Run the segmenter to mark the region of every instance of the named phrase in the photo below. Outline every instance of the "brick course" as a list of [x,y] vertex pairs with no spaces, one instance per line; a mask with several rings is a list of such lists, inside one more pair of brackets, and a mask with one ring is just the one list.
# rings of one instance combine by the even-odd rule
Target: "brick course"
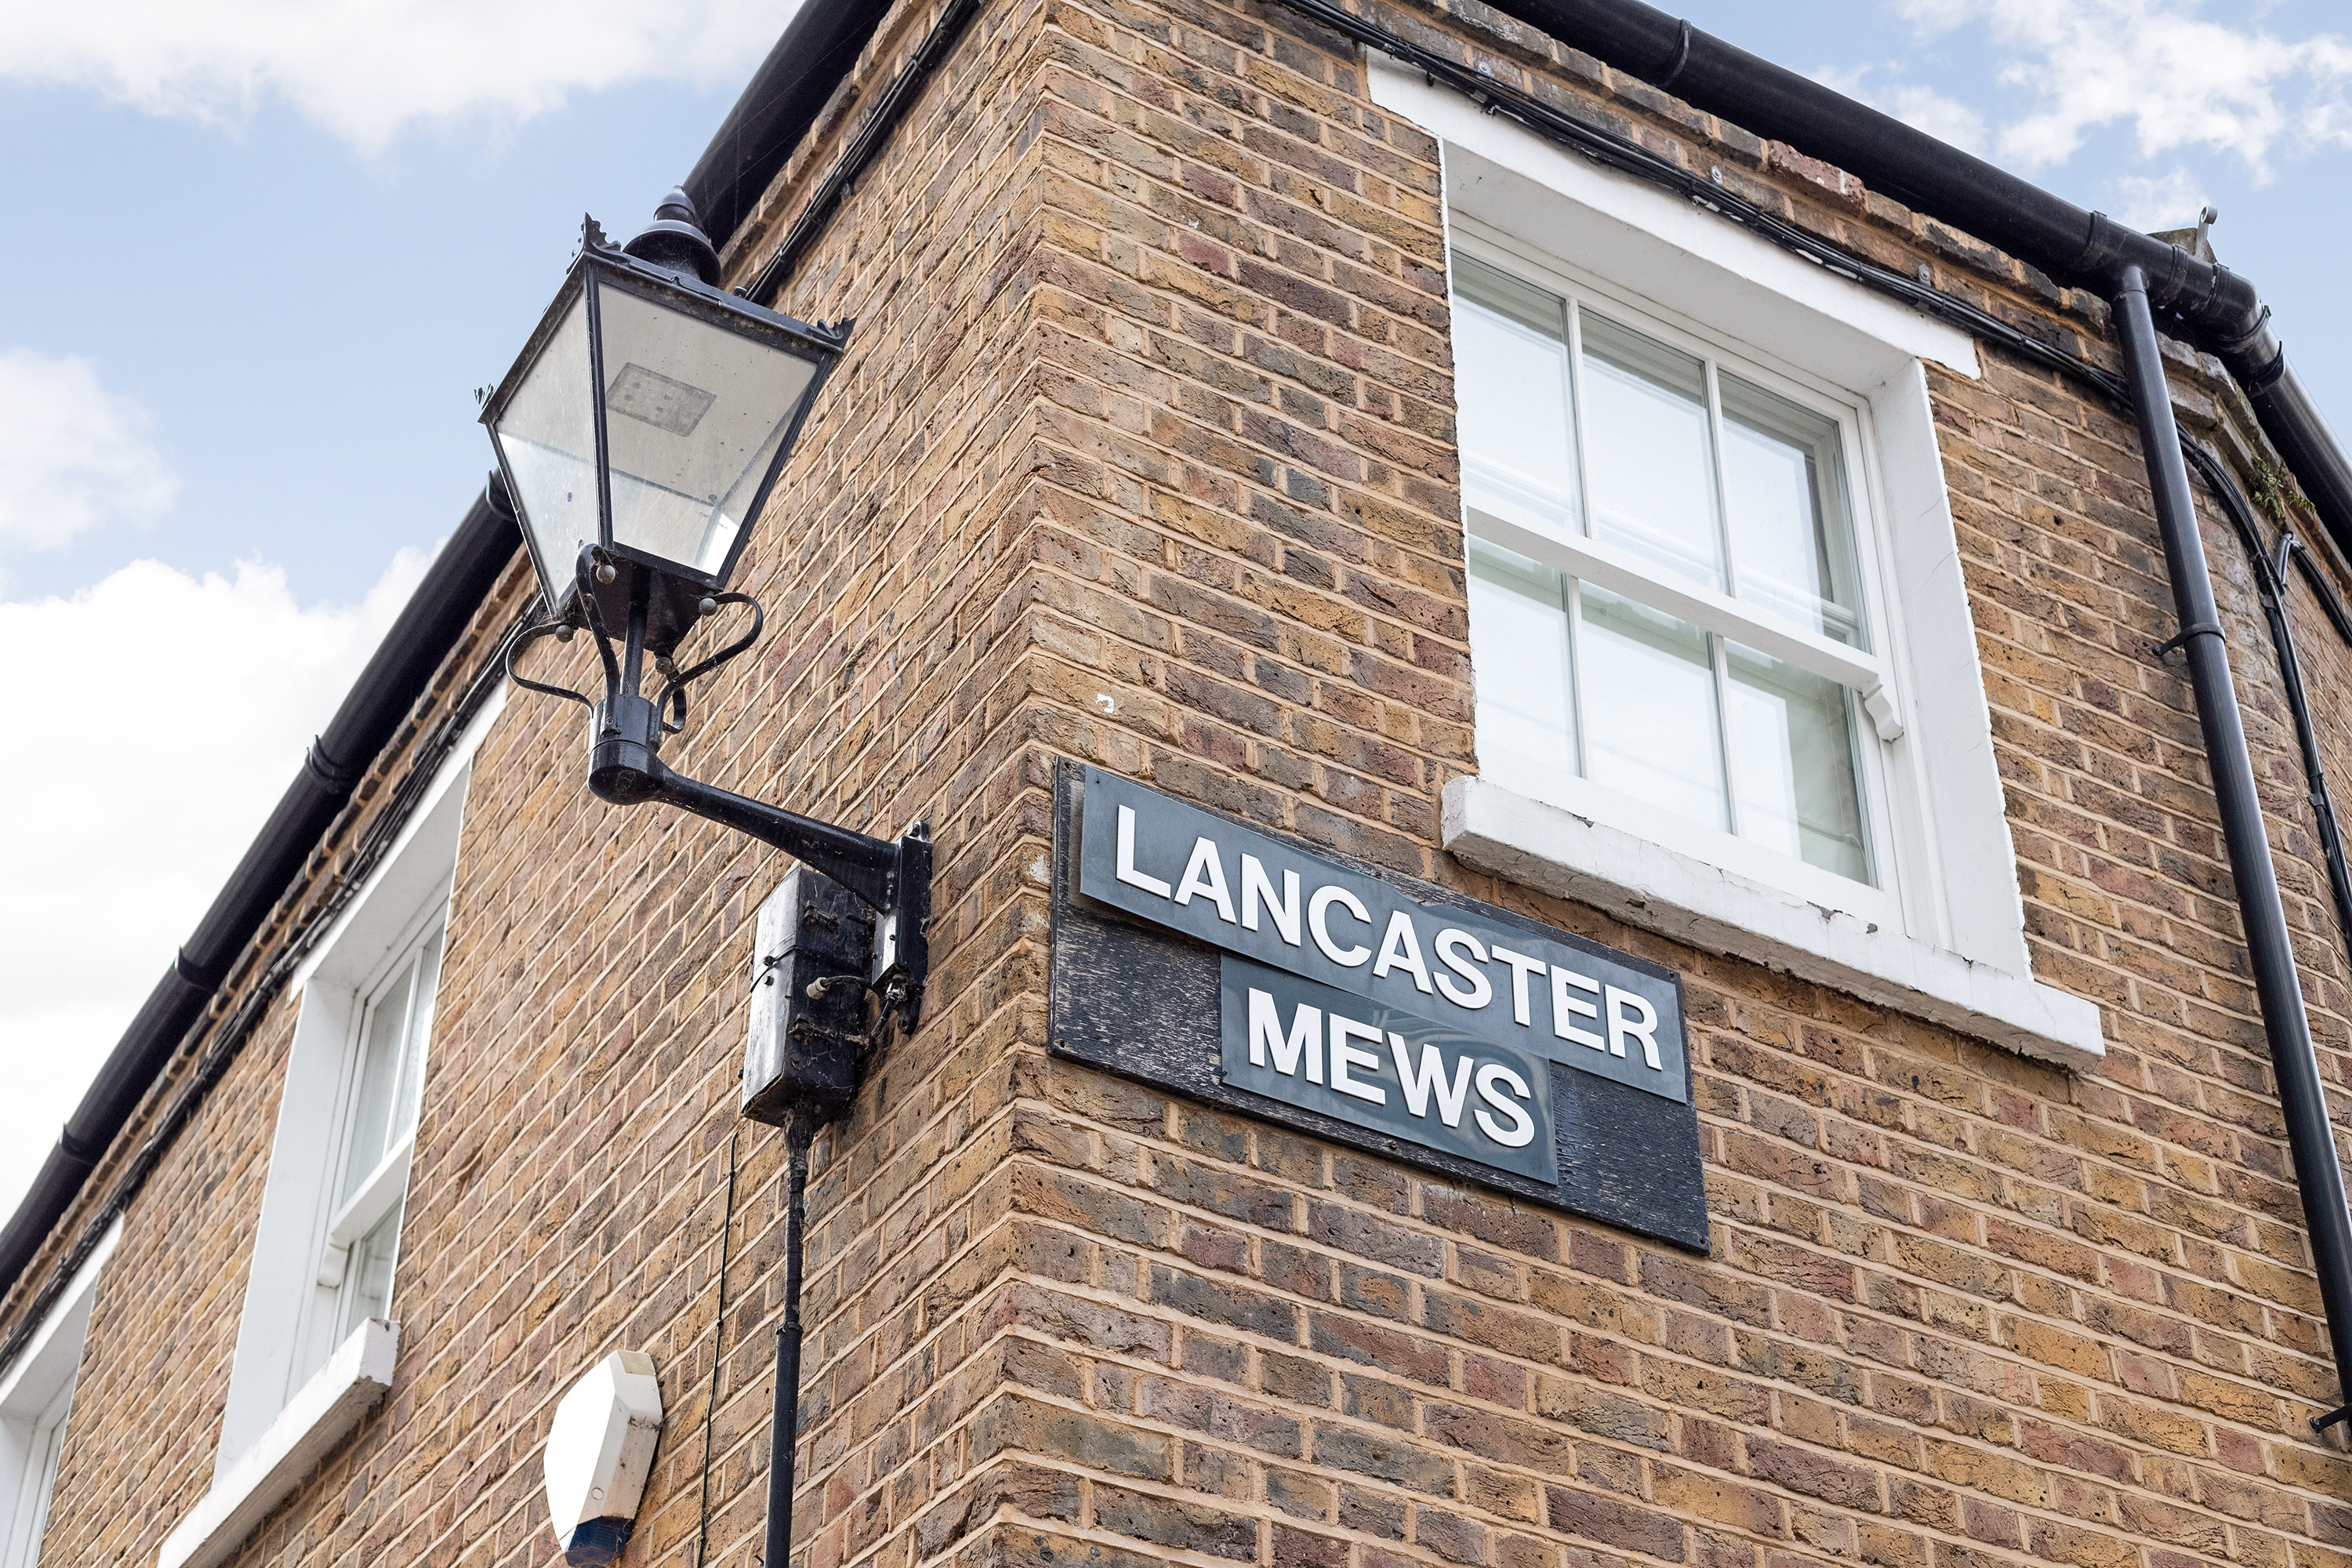
[[[2302,1425],[2336,1394],[2186,679],[2147,653],[2170,628],[2169,597],[2130,424],[2084,389],[1988,349],[1980,381],[1929,374],[2038,976],[2102,1004],[2110,1055],[2082,1078],[1459,868],[1438,847],[1439,791],[1475,765],[1435,144],[1370,104],[1357,54],[1280,6],[1190,0],[1013,0],[986,8],[788,285],[783,309],[860,324],[751,548],[744,585],[770,606],[768,640],[704,699],[674,761],[701,777],[882,833],[927,816],[940,847],[931,1006],[814,1151],[797,1532],[806,1563],[1685,1564],[2352,1563],[2352,1468]],[[553,1398],[611,1347],[653,1354],[670,1417],[628,1562],[750,1563],[758,1554],[781,1250],[781,1139],[733,1116],[751,912],[788,862],[697,819],[591,800],[571,711],[518,692],[475,761],[395,1301],[404,1343],[394,1396],[249,1542],[241,1562],[551,1563],[538,1460]],[[1044,1055],[1048,772],[1068,756],[1637,952],[1684,973],[1715,1245],[1702,1259],[1171,1099]],[[44,1563],[144,1562],[206,1485],[295,998],[282,998],[135,1203],[100,1294]],[[1684,162],[1820,233],[2110,364],[2103,309],[1804,154],[1721,124],[1480,7],[1365,3],[1382,24]],[[2275,672],[2238,544],[2216,513],[2206,532],[2328,1081],[2345,1099],[2347,973]],[[727,258],[748,277],[939,12],[903,5]],[[416,738],[529,595],[520,561],[286,910],[315,898]],[[2300,584],[2290,602],[2336,767],[2352,663]],[[2210,363],[2175,356],[2183,416],[2242,457],[2253,426]]]

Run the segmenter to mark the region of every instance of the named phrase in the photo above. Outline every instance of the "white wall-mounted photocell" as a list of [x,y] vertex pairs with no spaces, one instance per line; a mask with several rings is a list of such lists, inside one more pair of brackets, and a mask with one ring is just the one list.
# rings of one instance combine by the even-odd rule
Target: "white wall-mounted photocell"
[[578,1567],[615,1564],[631,1534],[664,1420],[654,1362],[642,1352],[619,1351],[602,1361],[566,1393],[554,1412],[545,1451],[545,1483],[553,1527],[567,1563]]

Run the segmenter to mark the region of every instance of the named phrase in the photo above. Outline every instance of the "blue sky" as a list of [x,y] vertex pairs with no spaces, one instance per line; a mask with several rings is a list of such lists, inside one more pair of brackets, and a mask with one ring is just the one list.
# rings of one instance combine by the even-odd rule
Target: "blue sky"
[[[477,0],[122,1],[107,5],[0,8],[0,202],[14,240],[0,254],[0,653],[26,671],[74,669],[38,699],[43,769],[0,781],[0,815],[48,829],[0,840],[0,1058],[16,1089],[0,1148],[0,1213],[11,1207],[85,1082],[232,865],[488,466],[470,390],[500,374],[562,271],[584,210],[625,235],[687,170],[790,14],[791,0]],[[2342,432],[2352,432],[2352,316],[2336,279],[2352,224],[2337,196],[2352,169],[2352,21],[2315,0],[2230,6],[2183,0],[1687,0],[1696,25],[1900,113],[2072,198],[2141,225],[2190,221],[2205,200],[2221,207],[2217,250],[2263,289],[2302,374]]]

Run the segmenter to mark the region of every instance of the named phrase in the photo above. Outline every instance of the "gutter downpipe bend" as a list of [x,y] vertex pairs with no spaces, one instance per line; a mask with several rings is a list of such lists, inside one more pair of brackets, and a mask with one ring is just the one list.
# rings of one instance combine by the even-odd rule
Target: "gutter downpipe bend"
[[[2340,1383],[2352,1357],[2352,1222],[2227,654],[2143,272],[2128,262],[2119,271],[2113,309],[2180,627],[2178,639],[2188,663],[2274,1073]],[[2314,1425],[2345,1418],[2349,1405]]]
[[2007,252],[2063,284],[2108,294],[2126,265],[2139,268],[2148,302],[2186,337],[2218,356],[2244,390],[2256,416],[2340,548],[2352,556],[2352,464],[2321,419],[2269,328],[2269,313],[2247,279],[2079,206],[1821,84],[1747,52],[1638,0],[1494,0],[1501,12],[1759,136],[1773,138],[1837,164],[1870,186]]

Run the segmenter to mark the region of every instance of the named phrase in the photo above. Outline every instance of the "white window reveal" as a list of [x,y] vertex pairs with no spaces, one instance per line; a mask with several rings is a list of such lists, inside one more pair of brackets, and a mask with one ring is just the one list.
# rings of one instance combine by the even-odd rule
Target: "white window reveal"
[[12,1365],[0,1377],[0,1568],[36,1568],[50,1514],[68,1433],[68,1424],[98,1287],[106,1261],[120,1239],[122,1225],[119,1217],[49,1310]]
[[1479,773],[1445,785],[1443,839],[1463,862],[1592,905],[1697,946],[1757,961],[2028,1054],[2080,1066],[2104,1054],[2097,1005],[2032,980],[2015,859],[1924,365],[1977,376],[1976,345],[1964,334],[1780,249],[1678,195],[1585,160],[1378,56],[1369,72],[1374,101],[1437,138],[1444,168]]
[[232,1555],[249,1531],[342,1440],[389,1388],[396,1358],[403,1234],[433,1048],[434,1018],[472,752],[504,707],[501,696],[475,718],[383,860],[291,983],[299,999],[210,1489],[165,1540],[158,1568],[205,1568]]

